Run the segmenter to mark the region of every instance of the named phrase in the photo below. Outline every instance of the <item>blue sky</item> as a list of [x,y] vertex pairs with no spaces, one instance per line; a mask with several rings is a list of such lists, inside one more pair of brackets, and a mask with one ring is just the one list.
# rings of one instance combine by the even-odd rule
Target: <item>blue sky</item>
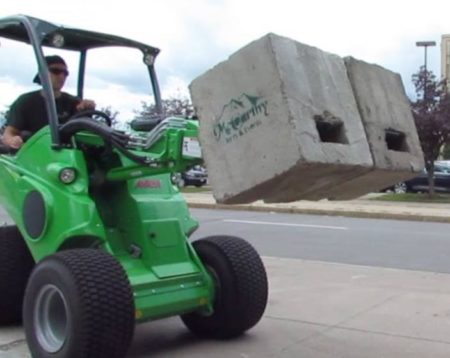
[[[401,74],[407,93],[412,96],[411,76],[423,64],[424,50],[415,46],[415,41],[432,40],[437,42],[437,46],[428,50],[428,67],[440,77],[440,39],[442,34],[450,33],[450,1],[430,0],[426,2],[413,0],[399,2],[382,0],[371,2],[348,0],[318,0],[312,1],[296,0],[259,1],[231,0],[161,0],[143,1],[91,0],[65,1],[43,0],[35,1],[17,0],[8,2],[3,1],[0,11],[1,17],[19,13],[33,16],[69,26],[103,32],[107,32],[145,42],[161,49],[161,53],[157,61],[157,69],[164,97],[188,95],[187,86],[192,80],[248,43],[270,32],[285,36],[342,56],[351,56],[371,63],[375,63]],[[20,58],[14,58],[14,65],[0,53],[0,110],[17,94],[32,87],[23,80],[31,77],[30,73],[25,71]],[[115,78],[124,67],[124,57],[116,56],[104,69],[104,79]],[[112,104],[126,106],[127,95],[119,94],[123,87],[108,88],[109,93],[119,97]],[[92,94],[105,101],[98,92]]]

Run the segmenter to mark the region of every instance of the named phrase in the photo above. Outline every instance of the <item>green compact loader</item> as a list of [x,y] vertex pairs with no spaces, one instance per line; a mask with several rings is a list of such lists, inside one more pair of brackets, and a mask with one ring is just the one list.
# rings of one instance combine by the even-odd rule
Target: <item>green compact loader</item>
[[[261,319],[267,303],[268,287],[265,269],[259,256],[252,246],[240,238],[218,235],[190,242],[189,237],[198,227],[176,185],[175,175],[201,163],[197,121],[178,117],[164,117],[154,63],[159,49],[117,36],[60,26],[28,16],[19,15],[0,19],[0,38],[29,44],[34,52],[46,102],[49,124],[31,136],[17,152],[1,145],[0,164],[0,203],[16,225],[0,227],[0,324],[7,325],[23,322],[28,345],[33,357],[96,358],[125,357],[132,340],[135,324],[179,314],[183,322],[195,335],[224,339],[238,336],[253,326]],[[114,130],[107,112],[89,111],[77,114],[64,124],[59,123],[47,65],[44,56],[43,48],[66,49],[79,54],[78,95],[82,99],[87,53],[92,49],[109,46],[136,48],[142,52],[143,62],[147,66],[156,107],[161,114],[149,119],[133,121],[129,131]]]

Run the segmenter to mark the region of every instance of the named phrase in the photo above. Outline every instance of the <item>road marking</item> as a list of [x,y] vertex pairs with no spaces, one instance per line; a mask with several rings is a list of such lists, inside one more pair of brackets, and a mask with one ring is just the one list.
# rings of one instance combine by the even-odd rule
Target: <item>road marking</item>
[[313,228],[324,229],[343,230],[348,230],[348,227],[330,226],[317,225],[301,224],[297,224],[287,223],[275,222],[255,221],[239,220],[227,219],[222,221],[225,221],[223,222],[239,223],[248,224],[269,225],[285,226],[294,227],[302,227]]

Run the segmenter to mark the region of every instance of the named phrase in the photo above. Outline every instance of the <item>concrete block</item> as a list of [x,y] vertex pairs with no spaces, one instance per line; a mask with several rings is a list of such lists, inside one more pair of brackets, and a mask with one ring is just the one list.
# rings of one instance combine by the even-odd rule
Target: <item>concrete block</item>
[[[424,159],[420,143],[408,99],[407,99],[400,75],[376,65],[367,63],[347,56],[344,60],[347,68],[348,75],[358,107],[372,156],[374,165],[371,171],[353,178],[337,187],[330,189],[326,195],[329,198],[341,200],[348,199],[385,188],[397,182],[406,180],[417,175],[424,165]],[[354,188],[349,197],[349,187]]]
[[190,87],[192,99],[200,118],[200,138],[209,176],[216,200],[225,203],[244,203],[260,199],[289,200],[321,197],[317,193],[336,182],[344,181],[358,173],[369,171],[373,164],[366,138],[343,60],[339,57],[273,34],[269,34],[241,49],[227,60],[193,81]]
[[[358,183],[365,187],[378,186],[378,172],[374,173],[374,164],[363,124],[344,60],[337,56],[274,34],[269,34],[246,46],[192,82],[190,86],[191,96],[200,119],[200,138],[209,177],[216,200],[223,203],[246,203],[261,199],[271,203],[304,199],[315,200],[332,196],[351,197],[359,196],[366,189],[345,184],[360,177]],[[386,160],[390,163],[400,155],[393,155]]]
[[[373,161],[373,166],[371,170],[357,173],[351,169],[352,175],[345,181],[324,187],[317,193],[319,199],[324,197],[335,200],[344,200],[356,198],[370,192],[376,192],[393,184],[414,177],[424,166],[423,154],[409,103],[401,79],[399,75],[380,66],[364,62],[347,56],[344,60],[351,85],[366,135]],[[289,191],[280,190],[277,196],[265,200],[273,202],[289,200]],[[286,182],[285,186],[294,185]]]

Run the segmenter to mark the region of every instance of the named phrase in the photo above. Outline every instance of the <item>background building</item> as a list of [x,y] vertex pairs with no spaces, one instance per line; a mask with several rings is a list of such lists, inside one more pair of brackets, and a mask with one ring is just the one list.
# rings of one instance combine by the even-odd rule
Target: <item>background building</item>
[[441,77],[444,78],[450,79],[450,34],[444,34],[446,35],[442,35],[441,44]]

